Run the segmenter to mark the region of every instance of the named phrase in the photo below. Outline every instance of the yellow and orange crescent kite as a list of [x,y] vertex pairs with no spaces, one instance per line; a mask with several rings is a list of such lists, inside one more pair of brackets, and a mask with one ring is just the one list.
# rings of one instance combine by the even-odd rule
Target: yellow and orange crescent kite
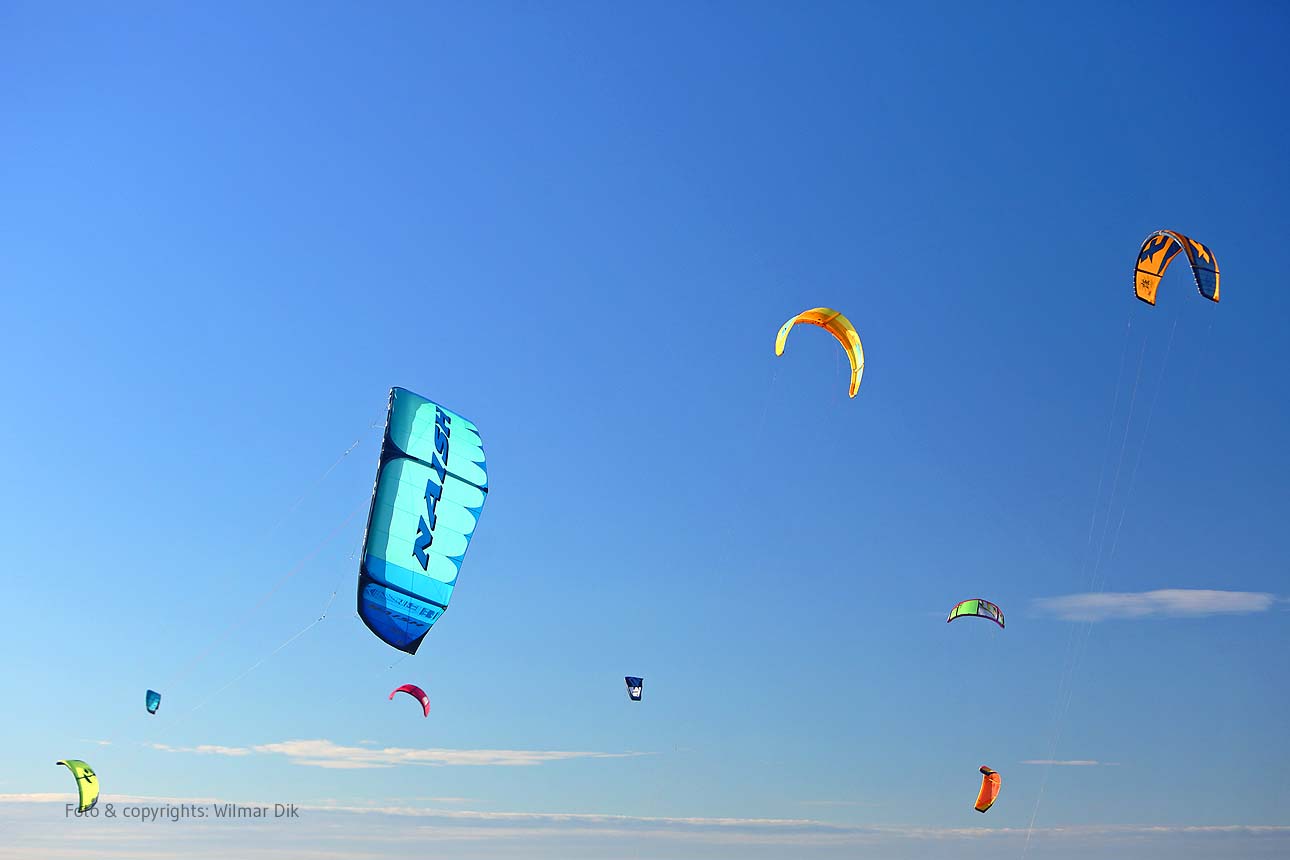
[[778,331],[775,344],[775,353],[778,357],[783,354],[787,337],[793,326],[799,323],[807,323],[823,328],[834,336],[843,347],[850,361],[851,369],[849,396],[854,398],[858,392],[864,368],[864,353],[859,336],[854,326],[841,312],[827,308],[820,307],[805,311],[788,320]]

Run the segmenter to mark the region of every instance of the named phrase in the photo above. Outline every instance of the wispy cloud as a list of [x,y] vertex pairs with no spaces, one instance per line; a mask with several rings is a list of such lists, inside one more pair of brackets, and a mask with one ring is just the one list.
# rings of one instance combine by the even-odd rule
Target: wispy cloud
[[246,756],[251,754],[252,750],[248,748],[231,747],[216,745],[201,745],[189,747],[177,747],[159,743],[152,743],[147,745],[154,749],[167,752],[178,752],[211,755],[236,756]]
[[1095,760],[1042,760],[1023,760],[1019,764],[1028,765],[1059,766],[1086,767],[1099,766],[1119,766],[1119,762],[1102,762]]
[[173,753],[186,753],[240,757],[256,754],[283,755],[293,764],[332,769],[362,769],[404,766],[534,766],[557,761],[593,758],[621,758],[642,755],[647,753],[616,753],[581,751],[517,750],[478,749],[472,750],[432,748],[424,749],[388,747],[377,749],[359,746],[344,746],[325,739],[311,740],[290,740],[247,747],[232,747],[213,745],[178,747],[156,743],[150,745],[153,749]]
[[[1259,838],[1270,851],[1290,846],[1290,825],[1081,825],[1042,827],[942,827],[841,824],[801,818],[743,818],[648,816],[579,812],[499,812],[400,806],[346,806],[340,803],[300,804],[302,816],[311,822],[306,832],[294,831],[291,840],[265,839],[269,827],[296,827],[289,822],[226,826],[212,816],[161,829],[116,826],[106,819],[78,822],[75,831],[50,827],[47,817],[19,811],[24,804],[67,804],[65,794],[0,795],[0,819],[20,828],[13,855],[0,845],[0,857],[126,858],[187,856],[192,857],[302,858],[403,857],[413,845],[420,854],[434,847],[454,857],[583,857],[592,849],[609,857],[628,840],[638,847],[646,840],[671,847],[647,849],[649,856],[674,856],[678,845],[700,850],[706,858],[782,857],[785,850],[814,849],[811,857],[854,857],[857,848],[870,848],[889,858],[924,858],[931,842],[961,858],[990,858],[1032,836],[1046,843],[1046,856],[1081,857],[1096,849],[1104,854],[1112,842],[1123,848],[1146,847],[1145,852],[1116,854],[1125,857],[1167,856],[1180,838],[1224,838],[1223,844],[1209,843],[1219,856],[1248,856],[1233,839]],[[114,795],[111,800],[120,807],[226,803],[222,800]],[[243,798],[232,801],[240,805],[268,806]]]
[[878,805],[870,802],[855,800],[803,800],[798,802],[799,805],[809,806],[832,807],[870,807]]
[[1163,589],[1136,593],[1099,592],[1075,594],[1036,600],[1035,605],[1039,610],[1069,621],[1095,621],[1157,617],[1201,617],[1220,614],[1247,614],[1268,611],[1276,602],[1276,596],[1269,593],[1196,589]]

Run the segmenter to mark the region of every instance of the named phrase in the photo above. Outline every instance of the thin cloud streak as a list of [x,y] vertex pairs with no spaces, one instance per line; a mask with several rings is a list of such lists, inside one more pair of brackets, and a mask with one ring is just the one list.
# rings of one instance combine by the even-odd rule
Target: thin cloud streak
[[1038,610],[1064,620],[1093,622],[1116,619],[1132,619],[1158,617],[1180,617],[1195,618],[1224,614],[1251,614],[1271,610],[1278,598],[1271,593],[1193,589],[1162,589],[1139,593],[1093,592],[1038,599],[1034,604]]
[[[510,843],[557,838],[649,838],[711,845],[784,846],[848,846],[924,842],[996,843],[1022,839],[1028,834],[1063,840],[1141,838],[1186,835],[1255,835],[1290,839],[1290,825],[1112,825],[1098,824],[1028,828],[885,826],[841,824],[808,819],[671,817],[621,815],[601,813],[506,812],[434,809],[398,806],[370,807],[326,803],[299,805],[314,820],[318,830],[369,848],[375,835],[387,844],[425,844],[429,841],[498,840]],[[105,821],[88,822],[72,837],[82,837],[96,850],[102,850],[104,840],[149,840],[157,835],[143,830],[111,828]],[[11,815],[18,804],[67,804],[66,795],[52,793],[0,794],[0,814]],[[122,805],[224,804],[229,800],[113,795],[112,802]],[[188,837],[222,830],[218,821],[210,819],[183,821]],[[349,817],[350,823],[336,830],[313,816]],[[238,800],[237,805],[266,806],[265,802]],[[37,830],[41,836],[52,836],[43,824]],[[67,841],[69,834],[58,833],[56,838]]]
[[800,805],[809,806],[836,807],[873,807],[879,804],[870,802],[855,800],[803,800],[796,802]]
[[248,747],[230,747],[215,745],[177,747],[158,743],[148,744],[151,748],[165,752],[243,757],[255,754],[283,755],[293,764],[331,769],[358,769],[387,768],[405,765],[416,766],[492,766],[513,767],[534,766],[557,761],[594,758],[622,758],[640,756],[648,753],[615,753],[580,751],[516,750],[467,750],[434,748],[424,749],[388,747],[376,749],[367,747],[344,746],[325,739],[310,740],[291,740]]

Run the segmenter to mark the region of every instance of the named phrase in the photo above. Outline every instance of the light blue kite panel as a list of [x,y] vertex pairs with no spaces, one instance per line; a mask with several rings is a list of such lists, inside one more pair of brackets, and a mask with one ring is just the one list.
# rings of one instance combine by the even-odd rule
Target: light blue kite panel
[[387,436],[400,451],[425,463],[432,463],[436,446],[436,415],[440,414],[448,418],[444,423],[449,431],[450,457],[448,472],[479,488],[487,489],[485,458],[479,433],[474,424],[461,416],[403,389],[395,389],[392,415],[389,421]]
[[478,431],[470,421],[406,390],[392,389],[386,430],[370,512],[360,571],[358,609],[361,618],[379,638],[398,649],[414,654],[421,640],[446,608],[487,493],[485,459]]

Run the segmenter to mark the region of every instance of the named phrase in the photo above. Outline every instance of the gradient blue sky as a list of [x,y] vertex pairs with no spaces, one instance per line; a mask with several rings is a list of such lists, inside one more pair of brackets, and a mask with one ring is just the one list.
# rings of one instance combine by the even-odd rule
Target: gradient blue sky
[[[0,277],[3,292],[0,535],[9,554],[0,693],[0,857],[626,857],[641,858],[1015,856],[1272,857],[1290,850],[1285,527],[1290,482],[1286,271],[1290,14],[1282,4],[1042,4],[664,3],[641,9],[594,4],[72,4],[0,4]],[[451,607],[416,657],[401,661],[354,617],[356,561],[389,386],[404,385],[470,417],[484,434],[492,490]],[[281,801],[306,805],[303,821],[262,824],[67,822],[65,756],[90,760],[110,802]],[[1136,244],[1158,226],[1182,230],[1215,248],[1225,277],[1221,306],[1201,301],[1184,270],[1171,271],[1155,309],[1130,296]],[[807,328],[775,359],[773,333],[793,312],[819,304],[844,309],[860,329],[869,362],[859,397],[845,398],[845,362],[827,334]],[[942,620],[958,599],[995,599],[1009,627]],[[1000,803],[984,818],[971,809],[983,762],[1004,774]],[[387,691],[408,681],[431,692],[431,719]],[[1086,592],[1104,592],[1097,621],[1071,620]],[[627,703],[625,673],[645,676],[645,703]],[[155,719],[141,708],[147,686],[165,696]]]

